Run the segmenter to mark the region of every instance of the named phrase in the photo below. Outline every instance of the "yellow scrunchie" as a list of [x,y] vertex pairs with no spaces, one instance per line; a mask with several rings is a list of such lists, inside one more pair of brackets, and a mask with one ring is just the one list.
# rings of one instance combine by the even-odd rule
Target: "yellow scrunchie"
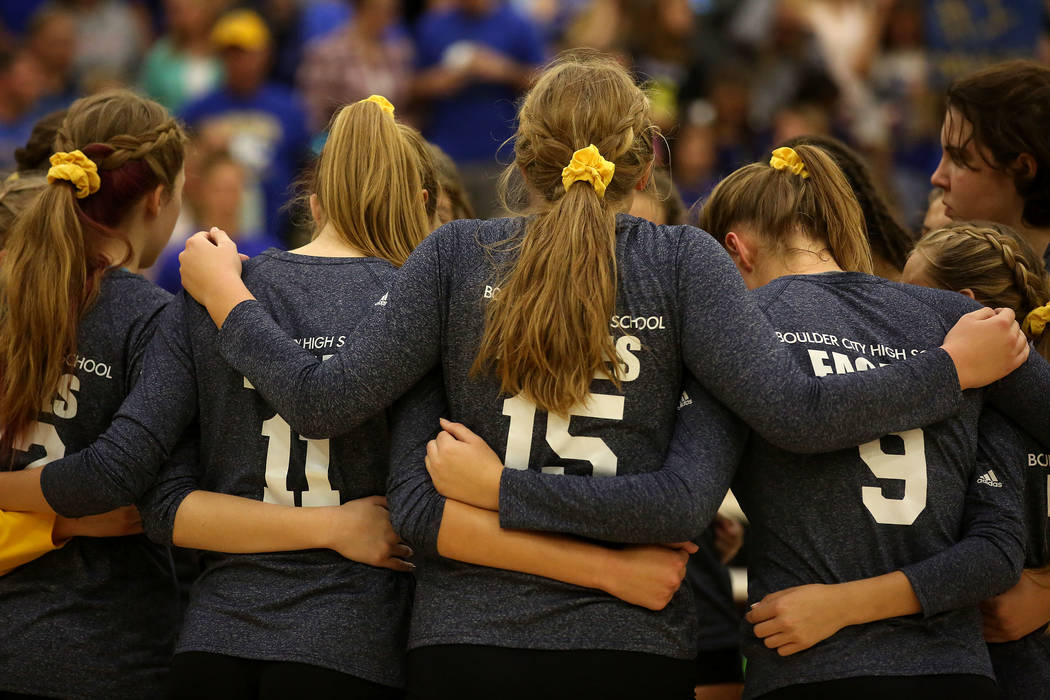
[[593,144],[574,152],[570,164],[562,170],[562,181],[566,192],[575,181],[586,181],[591,183],[599,197],[603,197],[606,190],[613,177],[615,170],[615,164],[604,159],[597,148]]
[[58,152],[52,155],[49,160],[51,167],[46,175],[49,184],[61,180],[68,181],[76,187],[76,199],[84,198],[98,191],[100,184],[100,180],[96,164],[79,150],[75,150],[71,152]]
[[805,167],[804,163],[798,154],[791,147],[782,147],[773,151],[769,163],[771,167],[777,170],[782,170],[786,169],[805,179],[809,177],[809,174]]
[[1048,324],[1050,324],[1050,302],[1029,312],[1026,316],[1023,322],[1022,327],[1023,332],[1033,338],[1039,338]]
[[395,109],[391,102],[386,98],[380,95],[371,95],[371,96],[359,102],[375,102],[381,109],[392,117],[394,117]]

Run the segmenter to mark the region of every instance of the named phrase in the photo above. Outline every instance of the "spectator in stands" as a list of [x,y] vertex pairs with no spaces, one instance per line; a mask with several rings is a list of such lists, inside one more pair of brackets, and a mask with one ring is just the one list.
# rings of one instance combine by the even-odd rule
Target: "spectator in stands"
[[495,211],[495,183],[502,166],[494,160],[498,148],[515,134],[515,100],[531,83],[534,70],[544,61],[545,54],[538,28],[520,14],[505,0],[456,0],[446,8],[427,11],[420,20],[417,39],[419,73],[414,85],[416,95],[429,101],[430,117],[425,133],[427,138],[447,152],[460,167],[467,188],[480,214],[485,217]]
[[672,172],[678,192],[688,208],[710,193],[717,183],[717,152],[714,130],[709,120],[705,122],[687,122],[682,125],[674,142],[671,164]]
[[115,83],[130,84],[136,72],[147,43],[147,27],[143,17],[137,14],[129,3],[118,0],[70,0],[69,5],[75,21],[76,34],[74,66],[82,92],[92,92],[103,86],[111,86]]
[[[284,248],[279,241],[260,232],[245,231],[241,225],[240,214],[247,182],[245,169],[229,153],[220,151],[206,156],[197,166],[196,182],[185,202],[194,223],[193,230],[206,230],[213,226],[221,228],[236,242],[240,251],[248,256],[254,256],[271,247]],[[183,250],[183,245],[167,246],[157,262],[154,280],[161,287],[173,293],[181,290],[178,255]]]
[[635,70],[645,77],[656,124],[665,132],[671,131],[678,117],[679,107],[677,101],[679,89],[685,82],[692,66],[703,62],[700,51],[703,47],[699,34],[696,17],[689,0],[628,0],[622,4],[627,14],[627,25],[633,28],[628,47],[632,56]]
[[221,80],[222,73],[221,64],[215,56],[208,33],[215,19],[215,3],[208,0],[165,0],[164,4],[168,23],[168,33],[157,40],[147,53],[139,82],[142,89],[152,98],[172,111],[178,111],[188,102],[213,90]]
[[29,24],[25,47],[35,60],[40,71],[41,101],[41,111],[64,109],[79,96],[73,70],[76,51],[77,32],[73,14],[59,6],[46,5],[33,16]]
[[34,125],[41,114],[38,105],[40,94],[40,73],[35,61],[25,52],[11,53],[0,53],[0,171],[13,169],[15,165],[14,156],[15,149],[22,146],[30,136]]
[[280,210],[289,196],[289,188],[307,151],[309,135],[306,126],[305,112],[298,98],[286,88],[265,81],[270,59],[271,37],[267,27],[259,15],[249,10],[235,10],[220,18],[212,31],[212,42],[221,54],[225,72],[225,82],[219,89],[185,106],[181,115],[186,124],[197,131],[206,150],[227,150],[251,175],[261,188],[263,201],[261,221],[248,220],[248,225],[261,223],[268,235],[279,236],[288,219]]
[[304,60],[296,74],[299,90],[309,109],[312,128],[318,131],[324,129],[334,111],[344,104],[364,99],[373,94],[381,94],[399,107],[399,114],[403,115],[409,101],[414,58],[411,40],[393,28],[398,18],[398,0],[352,0],[354,11],[353,19],[333,34],[307,46]]

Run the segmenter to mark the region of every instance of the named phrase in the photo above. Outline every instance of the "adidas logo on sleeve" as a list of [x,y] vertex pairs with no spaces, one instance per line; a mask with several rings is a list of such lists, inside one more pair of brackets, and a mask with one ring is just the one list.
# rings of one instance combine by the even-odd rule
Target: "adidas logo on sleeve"
[[388,294],[390,293],[385,293],[373,306],[387,306]]
[[693,404],[692,400],[689,396],[687,392],[683,391],[679,401],[678,410],[682,409]]
[[1003,482],[999,481],[993,470],[989,470],[977,479],[977,484],[984,484],[996,488],[1003,488]]

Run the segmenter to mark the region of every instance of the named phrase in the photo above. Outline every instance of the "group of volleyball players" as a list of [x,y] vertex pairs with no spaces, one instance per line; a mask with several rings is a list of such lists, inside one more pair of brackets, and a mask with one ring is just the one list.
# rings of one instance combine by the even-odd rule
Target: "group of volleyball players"
[[[702,206],[701,226],[660,225],[624,213],[652,186],[655,135],[646,96],[618,64],[595,53],[574,51],[547,67],[523,102],[505,187],[529,208],[514,218],[438,222],[439,177],[432,150],[379,95],[344,107],[333,117],[308,198],[316,235],[302,248],[243,259],[218,229],[191,236],[181,257],[184,292],[172,299],[139,276],[168,240],[181,200],[184,133],[159,106],[123,91],[74,102],[57,133],[48,186],[10,231],[0,269],[0,453],[10,471],[0,474],[0,697],[276,697],[298,692],[333,698],[688,698],[694,695],[701,630],[696,589],[681,583],[691,554],[731,484],[750,520],[749,609],[742,633],[746,697],[1043,698],[1050,690],[1048,511],[1050,432],[1050,281],[1040,254],[1050,240],[1050,148],[1040,127],[1050,106],[1050,71],[1023,64],[991,69],[954,85],[942,135],[945,158],[934,177],[951,216],[975,220],[934,231],[911,251],[877,203],[863,166],[848,150],[815,139],[794,143],[728,176]],[[169,543],[202,551],[202,570],[180,612],[170,572]],[[907,286],[879,277],[902,271]]]

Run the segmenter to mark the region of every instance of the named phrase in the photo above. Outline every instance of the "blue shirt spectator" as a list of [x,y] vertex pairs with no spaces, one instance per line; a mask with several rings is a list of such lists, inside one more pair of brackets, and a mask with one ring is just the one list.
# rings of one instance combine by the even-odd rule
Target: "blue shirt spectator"
[[420,20],[417,40],[419,76],[416,92],[432,98],[427,138],[437,144],[459,163],[492,160],[499,146],[513,135],[516,112],[515,102],[520,92],[528,86],[532,71],[544,61],[545,53],[539,29],[502,0],[460,0],[453,7],[426,13]]
[[238,10],[220,19],[213,30],[213,42],[221,49],[226,76],[224,85],[217,90],[187,105],[179,116],[198,133],[203,149],[226,150],[253,175],[262,193],[263,226],[269,236],[278,236],[285,218],[280,209],[289,196],[289,189],[308,149],[309,141],[305,110],[298,98],[287,88],[266,82],[270,42],[269,32],[259,16],[249,10]]

